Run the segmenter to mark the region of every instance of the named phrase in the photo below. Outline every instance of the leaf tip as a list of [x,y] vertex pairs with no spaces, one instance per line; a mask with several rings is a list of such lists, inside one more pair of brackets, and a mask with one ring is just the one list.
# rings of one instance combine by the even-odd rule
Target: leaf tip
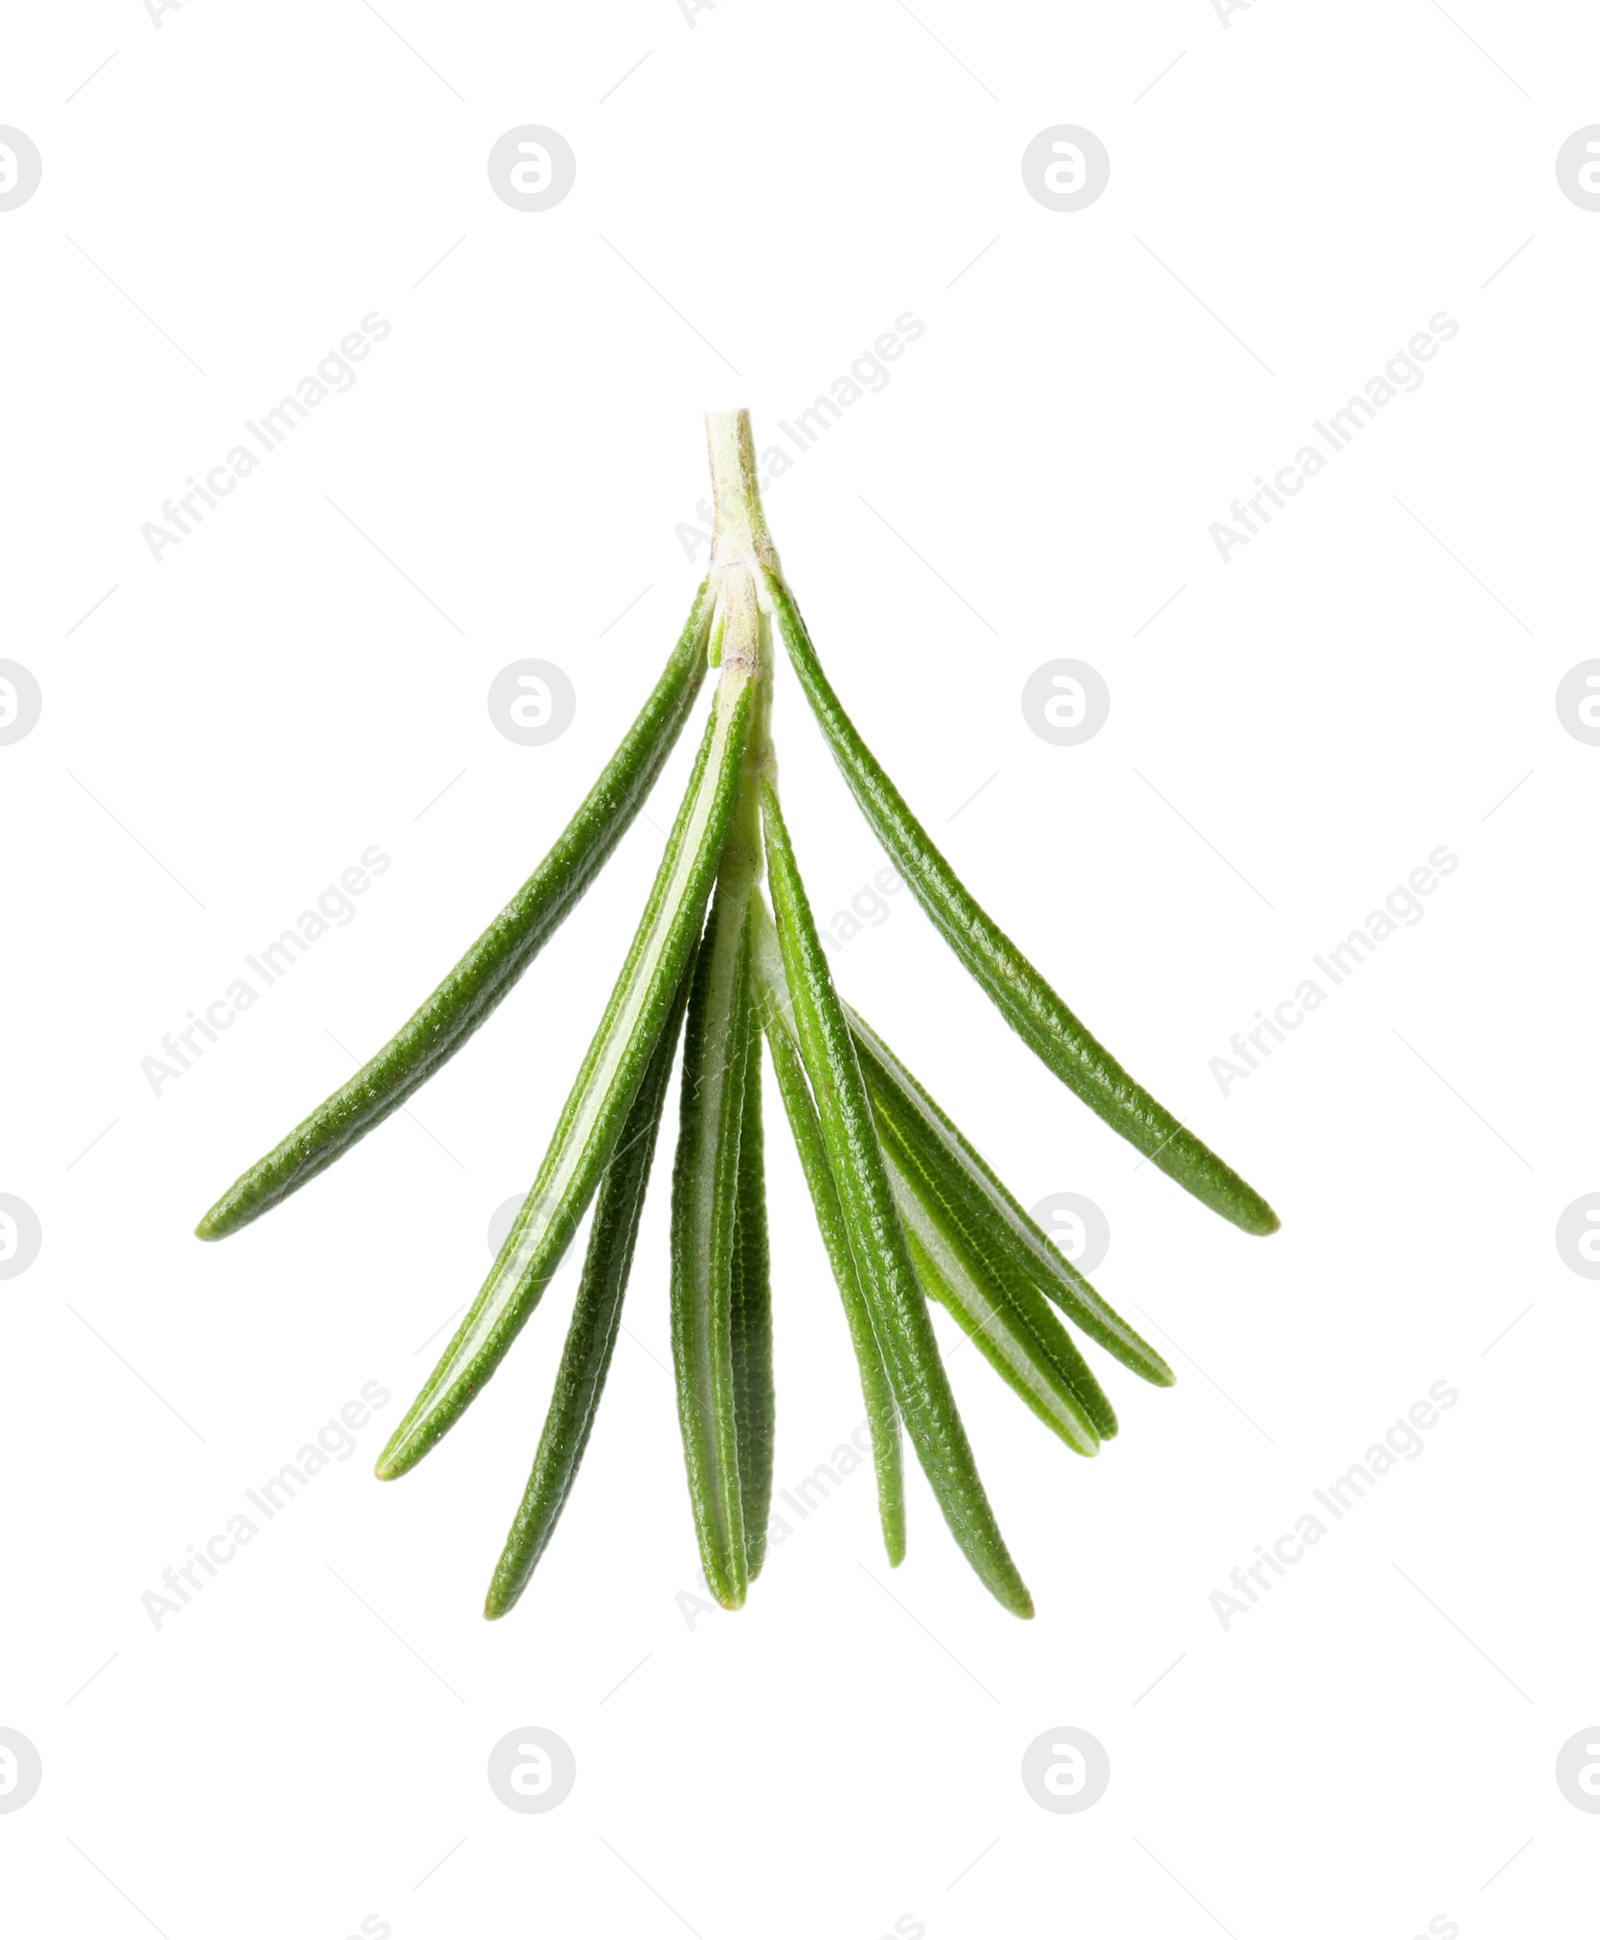
[[220,1202],[211,1207],[201,1218],[194,1229],[194,1236],[204,1241],[214,1241],[226,1236],[233,1230],[233,1222],[228,1219]]
[[713,1586],[713,1594],[718,1605],[731,1613],[740,1610],[746,1602],[747,1586],[742,1582],[722,1582]]

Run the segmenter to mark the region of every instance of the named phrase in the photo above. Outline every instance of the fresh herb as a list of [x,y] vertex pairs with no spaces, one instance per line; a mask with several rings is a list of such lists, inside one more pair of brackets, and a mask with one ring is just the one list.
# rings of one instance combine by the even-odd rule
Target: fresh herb
[[774,551],[761,509],[747,412],[708,417],[717,524],[711,565],[668,666],[610,763],[539,868],[406,1025],[358,1073],[231,1187],[196,1228],[202,1239],[223,1238],[295,1192],[386,1117],[467,1041],[576,904],[642,806],[687,718],[707,667],[719,672],[696,762],[634,940],[527,1198],[468,1314],[378,1460],[379,1477],[400,1476],[426,1455],[485,1385],[544,1292],[594,1202],[587,1254],[545,1429],[485,1605],[492,1618],[516,1604],[550,1540],[585,1450],[609,1367],[681,1027],[683,1042],[679,1138],[671,1188],[671,1332],[690,1505],[707,1583],[723,1606],[739,1608],[764,1561],[773,1467],[774,1394],[759,1044],[765,1039],[860,1368],[886,1553],[898,1565],[906,1548],[901,1423],[958,1545],[998,1602],[1022,1617],[1034,1607],[996,1523],[946,1376],[928,1306],[943,1304],[1001,1377],[1071,1450],[1089,1456],[1117,1432],[1117,1416],[1065,1321],[1149,1383],[1171,1385],[1169,1366],[1060,1254],[922,1085],[835,990],[782,809],[769,721],[777,636],[859,805],[941,934],[1027,1044],[1098,1115],[1201,1201],[1252,1234],[1279,1224],[1265,1200],[1122,1070],[968,892],[850,722],[820,664]]

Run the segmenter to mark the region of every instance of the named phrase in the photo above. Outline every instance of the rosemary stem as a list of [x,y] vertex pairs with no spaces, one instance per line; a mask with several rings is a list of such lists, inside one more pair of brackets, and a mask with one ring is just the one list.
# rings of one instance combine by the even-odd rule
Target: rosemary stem
[[739,409],[706,413],[708,454],[712,473],[715,514],[713,549],[708,576],[716,606],[709,650],[714,666],[727,653],[748,654],[755,683],[755,711],[745,757],[743,798],[729,841],[736,869],[742,865],[747,842],[756,859],[749,881],[759,881],[762,874],[762,841],[755,792],[763,782],[776,783],[776,761],[770,734],[774,607],[770,580],[782,574],[762,505],[749,410]]
[[765,601],[765,574],[781,572],[761,503],[753,437],[749,410],[709,411],[705,419],[713,488],[715,519],[710,570],[713,576],[733,566],[751,569]]

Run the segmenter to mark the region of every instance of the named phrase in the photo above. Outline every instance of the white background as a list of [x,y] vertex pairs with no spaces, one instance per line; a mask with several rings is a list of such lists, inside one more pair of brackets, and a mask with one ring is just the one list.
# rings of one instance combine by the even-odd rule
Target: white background
[[[1600,1183],[1593,1141],[1593,815],[1599,754],[1561,729],[1554,688],[1593,648],[1595,218],[1558,191],[1556,149],[1599,114],[1600,23],[1578,6],[1402,5],[984,9],[940,1],[707,8],[332,3],[13,9],[0,33],[0,115],[40,146],[40,191],[4,216],[6,648],[42,686],[41,724],[0,754],[11,931],[1,1187],[37,1209],[43,1252],[0,1290],[7,1580],[0,1720],[40,1748],[44,1785],[0,1830],[11,1928],[31,1935],[308,1936],[527,1933],[741,1936],[1042,1933],[1410,1938],[1443,1913],[1470,1937],[1583,1930],[1600,1827],[1556,1789],[1556,1750],[1600,1715],[1592,1529],[1596,1289],[1556,1254],[1557,1215]],[[1091,1465],[1067,1454],[967,1350],[952,1377],[1038,1619],[1009,1619],[968,1574],[916,1478],[908,1561],[891,1581],[864,1472],[775,1549],[744,1613],[702,1615],[668,1363],[663,1182],[652,1191],[617,1358],[585,1470],[534,1587],[502,1624],[477,1615],[538,1434],[577,1273],[571,1259],[495,1383],[418,1473],[380,1487],[369,1464],[488,1264],[488,1219],[531,1178],[661,851],[642,819],[579,911],[468,1051],[333,1172],[223,1247],[189,1236],[206,1204],[402,1020],[544,851],[654,680],[699,576],[673,530],[707,491],[699,412],[748,402],[764,445],[906,310],[926,333],[768,495],[783,560],[844,701],[958,868],[1107,1044],[1274,1200],[1283,1233],[1250,1241],[1137,1159],[1028,1056],[904,895],[835,958],[837,975],[1028,1203],[1083,1192],[1113,1231],[1099,1285],[1175,1362],[1170,1393],[1107,1372],[1124,1433]],[[782,1119],[769,1116],[782,1487],[810,1473],[862,1417],[847,1339]],[[393,332],[288,442],[157,566],[139,528],[374,309]],[[1442,310],[1460,334],[1301,497],[1223,565],[1206,530]],[[1268,1063],[1224,1097],[1207,1066],[1441,843],[1460,868]],[[140,1065],[373,843],[393,868],[192,1070],[154,1096]],[[1460,1403],[1257,1607],[1224,1629],[1207,1600],[1439,1380]],[[358,1444],[159,1629],[140,1602],[369,1380],[394,1396]],[[882,867],[784,667],[775,716],[792,828],[824,917]],[[549,213],[514,212],[489,191],[489,146],[525,121],[560,129],[579,158],[576,189]],[[578,1760],[572,1797],[545,1817],[509,1813],[485,1782],[488,1748],[524,1724],[560,1732]],[[1109,726],[1072,750],[1033,735],[1018,704],[1026,676],[1061,655],[1091,661],[1112,690]],[[1112,156],[1108,192],[1080,214],[1043,209],[1020,178],[1024,145],[1062,121],[1092,128]],[[526,654],[569,671],[577,720],[548,748],[517,748],[488,719],[489,680]],[[1042,1812],[1019,1780],[1024,1747],[1063,1724],[1106,1745],[1110,1789],[1081,1816]],[[666,826],[693,730],[650,808]]]

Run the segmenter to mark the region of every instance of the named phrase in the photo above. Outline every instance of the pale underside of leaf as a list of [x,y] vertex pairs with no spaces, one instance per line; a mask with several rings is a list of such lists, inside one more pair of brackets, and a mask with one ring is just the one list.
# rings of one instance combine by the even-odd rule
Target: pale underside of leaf
[[1104,1349],[1132,1371],[1156,1385],[1171,1385],[1175,1377],[1167,1363],[1109,1304],[1048,1239],[946,1113],[868,1023],[851,1010],[851,1028],[874,1104],[888,1119],[966,1232],[968,1242],[1008,1273],[1037,1287]]
[[382,1455],[376,1472],[386,1479],[407,1470],[433,1446],[492,1374],[554,1274],[594,1190],[642,1079],[693,945],[736,802],[752,699],[749,667],[726,662],[701,750],[639,928],[533,1185],[496,1261],[466,1318]]
[[911,1173],[886,1139],[885,1158],[918,1275],[929,1295],[946,1307],[1002,1377],[1068,1446],[1084,1456],[1097,1453],[1100,1434],[1064,1372],[1051,1366],[1038,1341],[1001,1286],[972,1269],[917,1192]]

